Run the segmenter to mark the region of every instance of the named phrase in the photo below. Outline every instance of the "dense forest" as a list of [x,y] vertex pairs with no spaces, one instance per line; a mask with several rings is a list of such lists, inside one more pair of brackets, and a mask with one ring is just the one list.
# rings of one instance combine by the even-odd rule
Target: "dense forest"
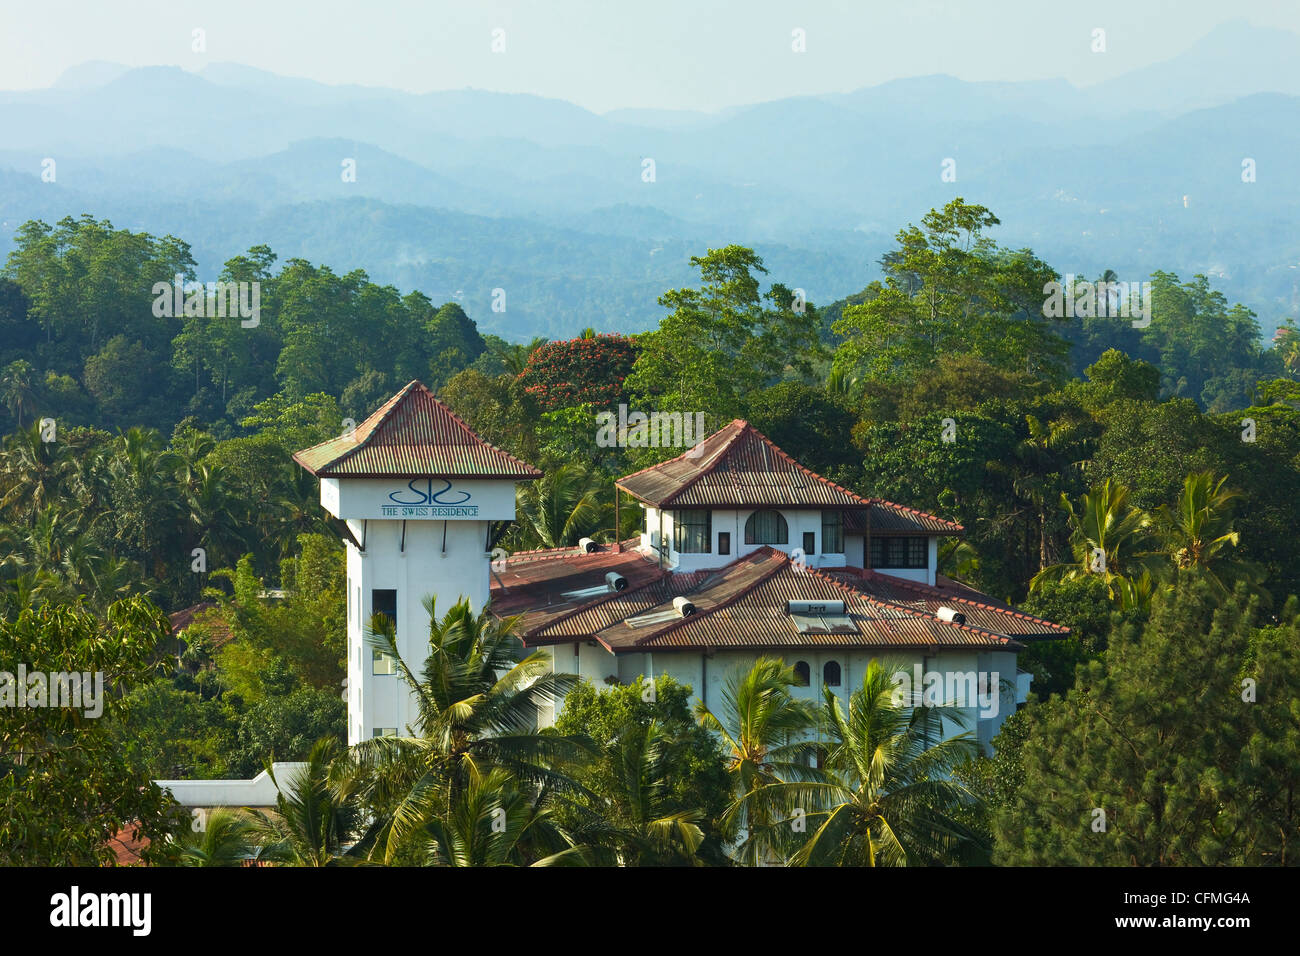
[[[0,457],[0,649],[36,667],[93,647],[115,690],[103,722],[26,710],[8,721],[0,762],[0,861],[101,860],[104,837],[130,819],[154,837],[156,859],[195,863],[265,852],[282,861],[452,862],[458,846],[470,862],[720,863],[743,825],[746,858],[815,863],[1293,863],[1298,819],[1286,795],[1300,782],[1300,731],[1290,705],[1300,686],[1300,549],[1292,526],[1300,493],[1300,332],[1289,322],[1266,347],[1251,309],[1227,301],[1204,276],[1151,275],[1149,325],[1081,305],[1069,316],[1045,316],[1045,290],[1069,271],[988,239],[994,212],[958,198],[902,229],[881,262],[884,277],[847,299],[817,308],[741,245],[701,251],[697,286],[663,291],[659,327],[638,335],[601,334],[598,315],[578,340],[517,343],[482,334],[461,307],[372,283],[360,269],[344,275],[256,246],[225,264],[222,281],[259,283],[260,315],[251,327],[200,307],[158,316],[155,285],[196,276],[186,242],[116,229],[92,217],[23,225],[0,278],[0,401],[6,435]],[[739,715],[692,714],[689,689],[660,681],[656,715],[639,712],[640,687],[576,694],[548,745],[511,756],[490,744],[491,730],[545,687],[494,702],[496,669],[510,662],[509,626],[443,607],[431,626],[434,647],[476,633],[489,652],[440,675],[408,662],[431,707],[422,746],[343,747],[344,575],[340,535],[291,452],[338,434],[418,377],[486,439],[542,468],[546,477],[522,488],[508,550],[563,546],[614,535],[614,478],[677,453],[676,449],[596,446],[596,413],[617,405],[704,414],[709,429],[743,416],[806,466],[855,491],[923,508],[964,524],[968,534],[940,554],[943,573],[1074,629],[1069,640],[1035,645],[1020,656],[1040,699],[1009,720],[992,759],[935,746],[895,714],[875,715],[900,755],[920,745],[946,780],[922,810],[907,796],[918,771],[902,757],[884,782],[854,777],[853,763],[881,743],[852,721],[798,707],[778,661],[737,679],[736,701],[768,710],[770,741],[728,732]],[[306,846],[290,793],[275,820],[230,817],[196,835],[147,781],[178,776],[250,776],[270,756],[303,760],[331,794],[335,826]],[[784,809],[816,783],[833,807],[874,807],[856,830],[793,847],[776,836]],[[751,755],[815,724],[836,743],[817,782]],[[489,710],[467,718],[439,694],[457,680]],[[511,837],[476,843],[477,823],[504,806]],[[410,829],[411,802],[432,788],[448,802]],[[1122,839],[1100,842],[1081,820],[1104,807]],[[34,812],[34,790],[66,794],[60,807]],[[879,846],[881,813],[904,838]],[[874,714],[880,702],[863,691],[857,712]],[[435,739],[457,739],[464,751],[439,752]]]

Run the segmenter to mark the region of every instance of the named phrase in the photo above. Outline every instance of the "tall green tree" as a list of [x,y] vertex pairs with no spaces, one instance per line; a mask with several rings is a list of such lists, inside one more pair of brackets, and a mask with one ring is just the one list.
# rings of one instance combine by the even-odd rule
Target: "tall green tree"
[[701,287],[670,290],[659,297],[659,304],[670,310],[656,330],[637,338],[642,350],[625,385],[646,410],[704,412],[725,420],[742,415],[746,393],[773,383],[788,370],[798,376],[810,377],[820,347],[816,308],[786,286],[776,282],[763,294],[759,277],[768,273],[761,258],[749,248],[732,245],[690,259],[701,272]]
[[1005,865],[1222,866],[1294,864],[1300,820],[1294,798],[1300,779],[1300,722],[1294,704],[1300,684],[1300,634],[1293,600],[1277,625],[1259,628],[1258,602],[1243,587],[1221,604],[1207,581],[1191,581],[1157,600],[1149,624],[1132,623],[1112,637],[1107,655],[1081,671],[1079,683],[1066,697],[1031,706],[1021,756],[1023,779],[1010,803],[995,815],[995,862]]

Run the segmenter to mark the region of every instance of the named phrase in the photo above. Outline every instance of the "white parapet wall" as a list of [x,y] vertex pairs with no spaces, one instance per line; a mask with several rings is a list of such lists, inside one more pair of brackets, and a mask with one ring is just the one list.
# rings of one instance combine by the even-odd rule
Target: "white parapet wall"
[[[154,782],[161,788],[170,792],[177,802],[188,807],[267,807],[275,805],[278,792],[270,773],[264,770],[252,779],[224,779],[158,780]],[[278,762],[271,764],[277,781],[283,786],[288,786],[295,773],[307,764],[299,762]]]

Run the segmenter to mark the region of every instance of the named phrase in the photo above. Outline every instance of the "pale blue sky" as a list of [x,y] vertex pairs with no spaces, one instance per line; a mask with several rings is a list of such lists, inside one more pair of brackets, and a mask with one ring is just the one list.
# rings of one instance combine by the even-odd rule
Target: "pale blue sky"
[[[389,86],[416,92],[470,87],[559,97],[599,112],[620,107],[711,109],[801,94],[846,91],[900,77],[944,72],[969,80],[1014,80],[1062,77],[1082,86],[1176,55],[1223,21],[1239,18],[1300,33],[1300,4],[1293,0],[992,0],[897,0],[887,3],[864,0],[650,0],[640,4],[625,0],[377,0],[113,0],[0,0],[0,90],[49,86],[66,67],[92,60],[198,69],[207,61],[230,61],[325,82]],[[1089,49],[1095,27],[1106,28],[1108,51],[1098,56]],[[207,53],[191,52],[191,30],[206,30]],[[791,30],[806,30],[807,53],[791,52]],[[506,52],[491,53],[491,30],[505,29]]]

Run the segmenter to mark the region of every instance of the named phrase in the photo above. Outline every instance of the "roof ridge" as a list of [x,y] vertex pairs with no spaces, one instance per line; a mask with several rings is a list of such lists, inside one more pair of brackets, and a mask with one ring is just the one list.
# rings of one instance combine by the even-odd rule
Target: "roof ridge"
[[1036,616],[1007,605],[1000,606],[979,601],[957,594],[949,594],[930,584],[880,573],[873,569],[861,569],[864,575],[869,574],[875,577],[888,578],[890,582],[898,582],[903,587],[922,593],[928,593],[935,597],[954,600],[968,605],[997,613],[1003,613],[1040,623],[1065,633],[1069,633],[1071,628]]
[[870,500],[847,489],[813,471],[795,459],[762,432],[746,422],[746,427],[766,443],[790,464],[802,471],[809,476],[869,506]]
[[[682,479],[673,491],[659,500],[657,507],[671,506],[706,476],[714,474],[727,453],[735,448],[741,439],[748,434],[763,444],[765,451],[769,449],[786,465],[807,477],[867,507],[871,505],[871,500],[848,489],[815,472],[795,459],[768,436],[744,419],[737,418],[702,441],[708,442],[728,429],[735,429],[693,474]],[[680,461],[687,457],[686,453],[648,467],[617,479],[616,484],[621,484],[641,475],[659,470],[671,463]],[[953,524],[935,516],[931,516],[944,523]],[[732,482],[738,488],[737,479],[733,477]]]
[[946,621],[934,614],[916,609],[865,593],[835,580],[820,569],[808,568],[807,571],[815,574],[837,587],[856,595],[870,603],[903,611],[909,614],[939,623],[995,637],[1004,642],[1011,640],[1008,636],[972,625],[964,624],[959,624],[953,621]]
[[[383,403],[360,423],[354,427],[353,434],[362,427],[372,418],[384,411],[384,407],[391,404],[396,407],[395,400],[417,380],[413,381]],[[300,455],[347,437],[346,432],[341,435],[329,437],[306,448],[293,452],[292,457],[296,460]],[[340,455],[335,461],[340,461],[349,454],[351,450]],[[358,446],[365,440],[356,440]]]
[[353,447],[345,451],[329,463],[329,467],[335,467],[361,451],[373,438],[388,419],[402,403],[403,399],[410,394],[415,386],[423,387],[419,381],[413,379],[377,409],[352,431],[354,435],[358,429],[365,426],[373,419],[378,419],[369,428],[364,438],[354,441]]
[[672,458],[650,465],[616,479],[616,483],[623,481],[662,467],[672,462],[685,458],[689,452],[700,444],[714,437],[741,420],[735,419],[705,438],[699,441],[681,454]]
[[[765,545],[749,554],[741,557],[724,568],[732,568],[744,561],[750,561],[754,556],[766,553],[779,556],[773,569],[765,573],[748,586],[741,589],[729,598],[699,613],[699,618],[703,619],[722,609],[729,607],[768,581],[789,562],[788,555],[784,552]],[[671,632],[695,619],[696,615],[680,619],[633,642],[633,647],[639,647],[650,641]]]
[[485,439],[476,432],[446,403],[420,382],[421,388],[429,395],[430,399],[443,409],[466,434],[477,442],[505,456],[516,463],[539,475],[543,474],[540,470],[504,449],[499,447]]
[[[681,495],[691,488],[707,475],[712,474],[726,451],[733,447],[751,426],[744,419],[733,419],[730,423],[714,433],[716,435],[734,426],[738,426],[728,438],[720,443],[718,447],[692,477],[682,483],[677,490],[662,500],[661,505],[671,504]],[[688,454],[684,452],[679,458],[683,458]]]
[[532,637],[583,612],[596,608],[615,599],[625,597],[655,585],[663,583],[672,573],[666,569],[662,569],[660,575],[634,587],[629,588],[623,591],[613,591],[607,594],[596,596],[591,600],[580,604],[551,618],[537,627],[525,632],[525,636]]

